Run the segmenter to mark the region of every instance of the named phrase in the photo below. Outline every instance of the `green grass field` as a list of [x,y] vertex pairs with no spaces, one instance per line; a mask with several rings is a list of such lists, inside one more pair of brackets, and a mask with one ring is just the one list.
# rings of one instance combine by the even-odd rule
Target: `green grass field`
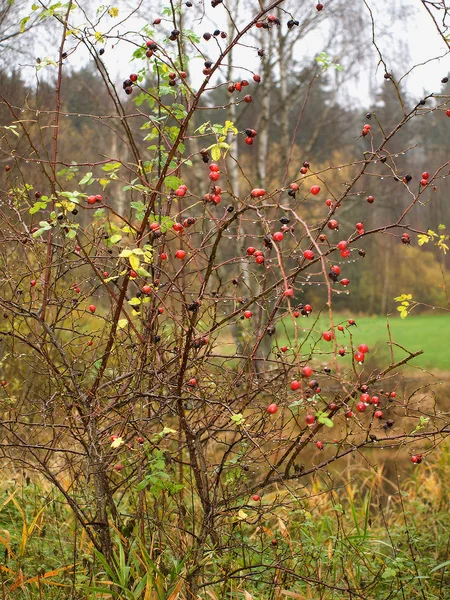
[[[402,319],[396,315],[389,318],[389,323],[392,341],[402,346],[411,352],[423,350],[424,354],[414,359],[410,364],[431,370],[450,371],[450,315],[427,315],[410,315],[406,319]],[[356,322],[356,327],[349,327],[355,346],[365,342],[370,348],[370,359],[375,360],[381,364],[389,360],[390,351],[386,317],[357,317]],[[321,332],[329,328],[328,314],[324,314],[319,320],[313,338],[317,340]],[[343,333],[336,331],[337,339],[344,347],[350,343],[349,333]],[[291,318],[284,320],[286,335],[290,337],[292,343],[294,338]],[[394,346],[394,354],[395,360],[400,360],[407,355],[404,351]],[[317,347],[325,352],[330,351],[330,344],[322,340]],[[334,324],[347,324],[346,317],[334,315]],[[282,328],[278,328],[278,345],[283,345]],[[311,324],[303,323],[299,318],[298,324],[301,328]],[[350,356],[345,356],[342,361],[350,360]]]

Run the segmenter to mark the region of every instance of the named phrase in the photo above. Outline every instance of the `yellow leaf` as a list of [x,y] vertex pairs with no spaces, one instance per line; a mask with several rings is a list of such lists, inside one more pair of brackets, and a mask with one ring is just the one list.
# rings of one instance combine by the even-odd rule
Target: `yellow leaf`
[[129,257],[129,261],[132,269],[136,271],[138,270],[140,265],[140,261],[139,257],[134,254],[131,254]]
[[117,324],[119,328],[124,328],[128,324],[128,320],[126,319],[120,319]]
[[119,257],[123,258],[127,258],[131,256],[133,253],[133,251],[129,249],[124,249],[119,255]]
[[119,9],[116,7],[110,7],[112,8],[108,9],[108,14],[112,17],[118,17],[119,13]]
[[245,520],[248,516],[248,514],[242,509],[238,511],[237,518],[239,520]]
[[220,148],[216,143],[211,149],[211,156],[214,161],[215,161],[219,160],[221,156],[221,152]]
[[122,437],[117,437],[112,441],[111,446],[113,448],[118,448],[125,443]]

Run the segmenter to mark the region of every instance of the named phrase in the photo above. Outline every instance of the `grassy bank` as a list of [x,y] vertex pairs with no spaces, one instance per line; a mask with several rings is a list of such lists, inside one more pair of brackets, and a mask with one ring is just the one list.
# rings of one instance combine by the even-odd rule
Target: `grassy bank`
[[[343,332],[337,332],[338,343],[346,346],[350,344],[350,333],[356,346],[362,343],[367,343],[371,349],[370,358],[381,363],[389,359],[390,353],[388,325],[390,330],[392,342],[411,352],[423,350],[424,354],[412,360],[411,364],[422,368],[443,371],[450,371],[450,351],[447,340],[450,333],[450,315],[427,314],[429,315],[411,315],[404,319],[394,316],[388,319],[384,317],[369,317],[363,316],[355,318],[356,326],[348,328]],[[318,340],[318,347],[325,353],[330,352],[330,345],[320,339],[321,333],[329,328],[329,319],[327,314],[323,314],[319,319],[313,335],[305,344],[305,351]],[[278,343],[280,347],[290,340],[291,345],[295,338],[294,325],[290,317],[284,320],[283,326],[279,328]],[[394,344],[393,348],[395,359],[400,360],[408,354]],[[347,325],[347,316],[341,315],[334,315],[334,323]],[[301,316],[295,323],[298,324],[300,340],[304,335],[302,328],[303,320]],[[342,361],[350,361],[350,355],[343,357]]]

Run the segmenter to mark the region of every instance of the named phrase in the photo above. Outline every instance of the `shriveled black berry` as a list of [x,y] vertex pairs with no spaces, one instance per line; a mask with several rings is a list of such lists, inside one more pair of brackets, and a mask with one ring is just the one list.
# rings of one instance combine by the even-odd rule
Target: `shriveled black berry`
[[210,33],[207,32],[203,34],[203,38],[207,41],[211,39],[211,37],[212,37]]
[[259,49],[257,54],[258,54],[259,57],[261,57],[265,56],[265,52],[264,49]]
[[188,1],[186,3],[186,7],[190,7],[188,8],[192,7],[192,2]]
[[280,222],[283,224],[287,224],[291,221],[290,220],[288,217],[284,216],[280,218]]
[[339,276],[338,273],[334,272],[335,271],[330,271],[328,275],[330,279],[334,280],[335,281],[337,280]]
[[73,215],[77,215],[78,214],[78,210],[77,209],[73,209],[72,212]]
[[193,302],[187,305],[187,309],[192,312],[197,312],[199,308],[199,303],[196,301]]
[[296,191],[292,189],[288,190],[288,195],[291,197],[295,197],[296,193]]
[[419,101],[419,105],[425,105],[426,103],[426,99],[423,99]]
[[123,89],[127,88],[128,87],[132,86],[132,81],[130,79],[126,79],[123,83]]
[[228,211],[226,212],[232,213],[234,210],[234,206],[232,205],[228,205],[226,209]]
[[270,235],[265,235],[264,238],[264,246],[270,249],[274,248],[273,247]]
[[448,83],[449,79],[448,77],[444,77],[441,81],[441,83],[444,83],[442,84]]
[[269,325],[266,331],[269,336],[271,336],[275,334],[275,326],[271,325]]
[[408,182],[412,180],[412,175],[408,173],[408,174],[405,175],[405,180]]
[[99,51],[99,55],[103,55],[105,53],[105,49],[103,48],[102,47]]
[[127,88],[123,88],[125,89],[125,93],[128,95],[132,94],[133,90],[132,87],[125,87]]
[[303,163],[303,167],[308,168],[310,167],[310,163],[308,161],[304,161]]
[[220,34],[220,30],[218,29],[216,29],[213,34],[215,36],[221,35]]
[[361,257],[365,257],[366,253],[366,251],[362,249],[360,249],[359,252],[358,252]]
[[211,68],[211,67],[213,64],[213,62],[208,60],[209,61],[205,61],[204,64],[205,68]]
[[372,118],[372,114],[373,113],[369,112],[367,114],[366,112],[366,116],[365,114],[366,119],[370,120]]

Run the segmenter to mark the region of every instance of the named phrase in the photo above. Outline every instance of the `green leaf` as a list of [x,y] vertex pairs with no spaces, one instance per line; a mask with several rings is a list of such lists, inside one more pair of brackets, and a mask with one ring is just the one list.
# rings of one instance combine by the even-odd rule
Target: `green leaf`
[[120,319],[117,323],[117,324],[119,328],[123,328],[128,324],[128,320],[126,319]]
[[141,300],[139,298],[133,297],[135,298],[132,298],[128,301],[131,306],[137,306],[141,304]]
[[289,404],[289,408],[297,407],[298,406],[303,406],[304,404],[303,400],[301,399],[299,399]]
[[89,172],[80,180],[79,185],[83,185],[87,183],[91,180],[93,174],[91,173],[93,172]]
[[66,238],[69,239],[74,239],[76,237],[76,233],[77,235],[76,229],[70,229],[66,234]]
[[439,564],[428,572],[432,573],[440,569],[449,565],[450,565],[450,560],[448,560],[444,562]]
[[120,234],[113,234],[109,239],[110,243],[113,244],[117,244],[120,240],[121,242],[122,237]]
[[114,171],[118,170],[121,166],[121,163],[119,162],[111,162],[106,164],[101,167],[102,170],[107,172]]
[[231,420],[238,425],[242,425],[245,421],[245,417],[241,414],[243,413],[236,413],[238,414],[234,414],[231,416]]
[[171,189],[176,190],[179,186],[183,184],[183,181],[179,178],[175,176],[169,176],[165,178],[164,182],[167,187]]
[[143,277],[151,277],[151,275],[145,268],[141,267],[140,266],[137,270],[138,275],[142,276]]
[[20,33],[24,33],[27,22],[31,19],[30,18],[29,16],[22,18],[20,22]]
[[388,567],[390,568],[385,569],[385,570],[382,575],[382,579],[390,579],[396,576],[397,575],[397,571],[395,569]]
[[30,214],[34,214],[38,212],[43,209],[46,209],[47,205],[47,203],[45,202],[37,202],[30,208],[29,212]]

